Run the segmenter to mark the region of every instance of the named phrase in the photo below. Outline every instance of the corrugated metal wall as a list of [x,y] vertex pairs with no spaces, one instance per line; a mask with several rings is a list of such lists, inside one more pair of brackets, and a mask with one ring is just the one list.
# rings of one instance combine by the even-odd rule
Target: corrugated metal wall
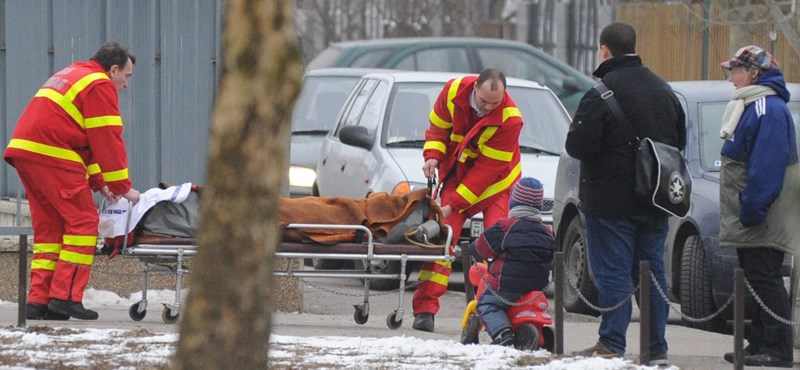
[[[16,121],[35,92],[50,75],[76,60],[88,60],[103,42],[114,39],[130,46],[137,60],[128,88],[119,94],[131,175],[136,189],[145,190],[162,181],[174,183],[189,181],[203,183],[205,178],[205,162],[211,111],[217,87],[222,19],[222,0],[0,0],[0,121],[0,150],[4,150],[16,125]],[[0,173],[0,192],[4,196],[16,196],[18,180],[15,170],[3,162],[3,169]]]
[[[652,2],[620,3],[617,9],[618,20],[632,24],[637,32],[637,53],[641,55],[645,64],[661,77],[668,81],[701,79],[704,66],[702,57],[703,41],[703,32],[705,25],[702,4],[687,4],[683,2],[656,3]],[[757,32],[749,42],[762,47],[771,52],[779,63],[788,82],[800,82],[800,57],[783,33],[778,30],[775,41],[770,39],[771,21],[766,20],[759,25],[762,32]],[[707,69],[707,80],[724,79],[719,63],[730,58],[735,50],[744,45],[737,45],[729,51],[729,40],[730,28],[738,25],[722,22],[712,22],[708,27],[708,58],[705,65]],[[707,19],[718,19],[720,14],[728,8],[717,5],[711,5]]]

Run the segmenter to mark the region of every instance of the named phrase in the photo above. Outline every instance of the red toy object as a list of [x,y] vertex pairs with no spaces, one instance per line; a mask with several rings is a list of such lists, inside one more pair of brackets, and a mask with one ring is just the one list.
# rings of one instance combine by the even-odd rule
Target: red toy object
[[[552,317],[545,312],[549,306],[547,298],[542,291],[530,291],[513,302],[521,305],[509,307],[507,311],[516,340],[515,347],[520,350],[526,350],[530,351],[542,348],[552,352],[554,347],[554,332],[552,328]],[[488,276],[488,266],[483,263],[472,264],[469,270],[469,281],[477,287],[476,298],[468,303],[462,321],[461,344],[479,344],[479,332],[484,328],[478,316],[476,308],[480,296],[486,291],[485,280],[482,276]],[[492,294],[490,291],[485,294]]]

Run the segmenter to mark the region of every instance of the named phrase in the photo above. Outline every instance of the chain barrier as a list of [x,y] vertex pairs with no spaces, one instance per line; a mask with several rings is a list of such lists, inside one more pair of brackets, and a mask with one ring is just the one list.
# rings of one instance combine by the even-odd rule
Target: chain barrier
[[[634,296],[635,292],[639,290],[640,286],[641,285],[637,285],[630,294],[625,299],[618,303],[612,306],[606,308],[602,308],[595,305],[591,302],[581,293],[579,287],[578,289],[577,283],[572,280],[569,274],[565,274],[569,284],[573,289],[576,293],[579,298],[589,307],[594,310],[602,313],[615,311],[621,307],[625,304]],[[566,262],[564,262],[564,272],[569,271],[566,265]]]
[[760,305],[762,309],[776,320],[781,323],[787,325],[792,326],[796,328],[800,327],[800,323],[785,319],[779,316],[770,309],[766,305],[762,300],[756,293],[752,287],[747,279],[745,277],[744,281],[746,287],[756,302]]
[[717,311],[707,316],[700,318],[694,318],[687,315],[682,312],[675,307],[672,303],[662,287],[660,285],[655,276],[651,270],[650,278],[661,297],[669,306],[672,311],[678,313],[683,320],[694,323],[704,323],[712,320],[721,314],[728,306],[732,304],[734,299],[734,295],[731,295],[726,303],[721,306]]

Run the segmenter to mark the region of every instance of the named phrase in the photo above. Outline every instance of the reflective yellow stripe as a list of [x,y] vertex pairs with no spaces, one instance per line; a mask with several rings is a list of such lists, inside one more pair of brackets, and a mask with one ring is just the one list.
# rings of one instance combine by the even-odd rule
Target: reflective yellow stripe
[[453,100],[457,93],[461,82],[463,77],[462,78],[458,78],[454,80],[450,87],[448,91],[447,106],[450,114],[451,120],[454,115],[454,105]]
[[481,145],[480,150],[481,154],[493,159],[500,161],[509,162],[513,159],[513,152],[503,151],[497,150],[490,147],[486,145]]
[[116,171],[106,172],[102,174],[104,181],[109,182],[124,180],[128,179],[128,168]]
[[84,126],[84,119],[82,113],[73,105],[71,101],[64,96],[60,94],[56,91],[49,88],[41,88],[35,95],[35,97],[39,97],[46,98],[50,100],[59,106],[76,122],[82,127]]
[[503,111],[503,122],[512,117],[521,117],[521,113],[519,109],[515,107],[505,107]]
[[122,120],[120,116],[101,116],[99,117],[85,118],[85,128],[87,129],[100,127],[111,126],[122,126]]
[[447,150],[446,146],[443,142],[437,141],[427,141],[424,145],[423,150],[427,150],[430,149],[439,151],[446,154],[446,150]]
[[[448,284],[449,277],[450,276],[423,269],[419,271],[418,281],[429,281],[440,285],[447,286]],[[435,261],[436,264],[450,268],[452,267],[452,263],[443,261]]]
[[97,72],[85,76],[79,80],[63,95],[49,88],[42,88],[37,92],[36,97],[44,97],[52,101],[58,105],[78,123],[82,127],[84,127],[84,118],[80,111],[74,106],[73,102],[76,96],[92,82],[102,79],[109,79],[108,75],[103,72]]
[[486,142],[494,135],[498,128],[497,126],[489,126],[484,129],[479,138],[477,143],[479,146],[485,143]]
[[43,270],[54,271],[57,265],[56,261],[49,260],[43,259],[33,259],[31,263],[31,270]]
[[61,244],[57,243],[33,243],[33,254],[42,253],[58,253],[61,249]]
[[71,150],[52,146],[31,141],[22,139],[12,139],[9,143],[8,147],[24,150],[43,155],[56,158],[77,162],[85,166],[82,158],[75,152]]
[[452,123],[443,119],[438,116],[434,110],[432,110],[429,116],[429,118],[430,122],[434,124],[436,126],[443,129],[449,129],[452,127]]
[[73,246],[89,246],[96,247],[97,236],[92,236],[70,235],[63,235],[63,244]]
[[100,173],[101,171],[99,164],[95,163],[93,163],[87,167],[87,173],[90,175],[92,175]]
[[93,264],[94,254],[83,254],[70,251],[66,250],[62,250],[60,254],[60,260],[66,262],[91,266]]
[[464,163],[468,158],[473,159],[478,157],[478,153],[468,149],[464,149],[460,158],[459,157],[459,162],[460,162]]
[[476,195],[463,184],[460,184],[455,191],[471,204],[473,205],[483,200],[495,195],[511,186],[513,182],[521,172],[521,164],[518,163],[508,175],[503,179],[491,185],[479,196]]
[[451,134],[450,139],[451,141],[455,142],[459,142],[463,141],[464,137],[465,136],[461,135]]

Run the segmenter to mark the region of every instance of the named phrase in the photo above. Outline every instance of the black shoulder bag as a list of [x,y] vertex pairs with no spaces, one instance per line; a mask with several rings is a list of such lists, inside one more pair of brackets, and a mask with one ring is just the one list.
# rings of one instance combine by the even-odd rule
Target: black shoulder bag
[[647,138],[640,139],[635,133],[627,117],[622,110],[613,93],[601,80],[594,87],[608,104],[611,111],[617,121],[627,128],[631,135],[631,143],[635,152],[635,193],[638,198],[671,215],[682,218],[687,215],[691,205],[690,201],[692,182],[686,163],[679,150],[675,147]]

